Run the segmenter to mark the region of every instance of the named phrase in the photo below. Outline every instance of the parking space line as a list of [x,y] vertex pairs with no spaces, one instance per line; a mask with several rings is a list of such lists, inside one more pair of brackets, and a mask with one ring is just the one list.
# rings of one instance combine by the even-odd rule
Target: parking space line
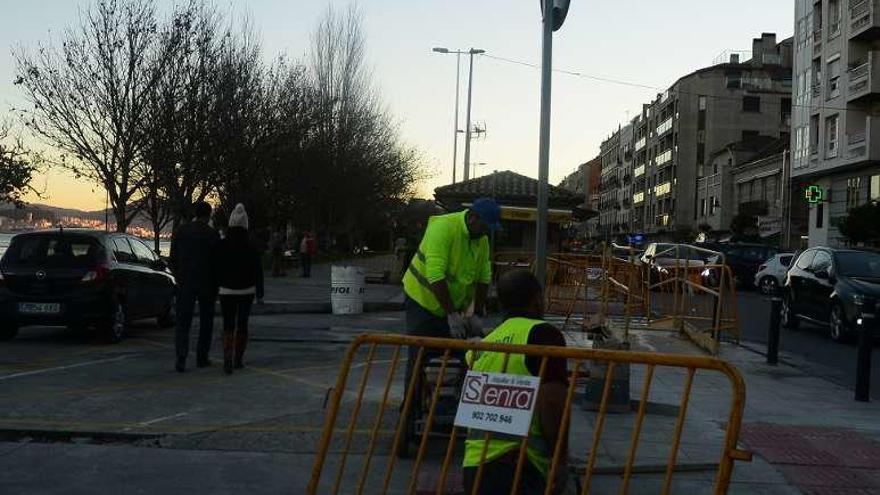
[[129,431],[135,428],[140,427],[144,427],[148,426],[165,421],[189,415],[189,412],[182,412],[179,413],[161,417],[146,421],[135,424],[129,427],[123,428],[123,431]]
[[57,371],[76,368],[98,364],[120,361],[132,357],[129,355],[112,358],[89,361],[63,366],[54,367],[24,372],[16,373],[8,375],[0,376],[0,381],[5,380]]

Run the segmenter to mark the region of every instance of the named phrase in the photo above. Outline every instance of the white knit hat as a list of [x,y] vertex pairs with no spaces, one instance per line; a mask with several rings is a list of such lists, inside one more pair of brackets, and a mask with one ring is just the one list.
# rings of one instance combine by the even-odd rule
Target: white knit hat
[[236,205],[229,218],[228,227],[231,228],[236,227],[240,227],[245,229],[249,229],[249,222],[247,213],[243,204],[240,203]]

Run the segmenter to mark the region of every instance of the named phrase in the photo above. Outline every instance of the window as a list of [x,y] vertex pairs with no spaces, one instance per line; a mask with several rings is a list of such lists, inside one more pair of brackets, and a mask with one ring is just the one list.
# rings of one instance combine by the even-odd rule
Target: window
[[834,98],[840,95],[840,60],[839,55],[835,59],[828,62],[828,91],[827,98],[830,99]]
[[796,264],[797,267],[801,269],[805,269],[809,268],[816,253],[816,251],[809,250],[803,253],[799,258]]
[[702,216],[706,216],[707,211],[706,210],[706,199],[704,198],[700,200],[700,215]]
[[705,143],[702,143],[702,142],[697,144],[697,148],[696,157],[697,164],[703,164],[705,160]]
[[790,267],[793,256],[781,256],[779,259],[780,264],[784,266],[785,267]]
[[870,185],[869,200],[880,200],[880,175],[875,175],[870,177]]
[[126,239],[122,237],[113,237],[114,255],[117,261],[123,263],[128,263],[136,261],[136,259],[130,245]]
[[818,203],[816,207],[816,229],[820,229],[824,228],[824,203]]
[[737,71],[738,72],[732,72],[727,75],[727,88],[736,89],[741,87],[741,73]]
[[847,210],[859,206],[860,202],[861,177],[853,177],[848,179],[847,178],[846,201]]
[[709,216],[713,216],[715,214],[716,200],[714,196],[710,196],[709,201]]
[[826,128],[825,132],[827,145],[826,154],[826,158],[834,158],[838,156],[838,115],[834,115],[826,119]]
[[760,112],[760,97],[754,96],[744,96],[742,103],[742,110],[746,112]]
[[4,260],[9,267],[29,267],[29,266],[54,268],[91,267],[100,259],[102,251],[100,245],[96,239],[90,237],[59,234],[23,234],[13,239],[5,255]]
[[829,29],[828,36],[829,39],[840,34],[841,6],[840,0],[830,0],[828,4],[828,25]]
[[698,110],[703,111],[707,110],[707,97],[702,95],[698,97]]
[[133,249],[135,255],[138,261],[145,264],[151,264],[156,261],[156,257],[152,250],[139,240],[135,239],[128,239]]

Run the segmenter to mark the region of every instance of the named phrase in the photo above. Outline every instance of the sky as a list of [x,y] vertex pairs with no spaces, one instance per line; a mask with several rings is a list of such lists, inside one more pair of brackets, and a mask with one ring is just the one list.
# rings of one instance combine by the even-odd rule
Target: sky
[[[794,17],[792,0],[619,0],[613,1],[573,0],[565,25],[554,36],[553,68],[659,88],[655,90],[558,73],[553,74],[550,163],[550,182],[555,183],[598,154],[601,142],[659,92],[681,76],[710,64],[725,50],[750,50],[752,38],[763,32],[775,32],[779,40],[792,36]],[[541,44],[540,3],[535,0],[359,0],[358,4],[364,14],[368,64],[375,84],[399,124],[402,141],[420,150],[428,177],[419,187],[421,197],[431,197],[434,188],[451,182],[455,88],[455,56],[432,53],[432,47],[466,50],[471,47],[483,49],[490,55],[531,64],[540,64]],[[474,60],[472,121],[486,126],[485,136],[472,141],[471,158],[476,176],[506,169],[537,178],[540,87],[540,69],[477,55]],[[15,70],[11,50],[18,45],[33,49],[39,41],[57,40],[62,30],[78,22],[78,12],[94,0],[0,0],[3,17],[0,32],[0,120],[12,120],[9,109],[26,104],[12,82]],[[296,60],[306,57],[312,31],[329,4],[344,9],[350,0],[223,0],[215,3],[234,18],[249,14],[262,40],[266,60],[283,53]],[[59,170],[49,170],[34,181],[44,196],[30,200],[71,208],[100,209],[105,205],[101,189]],[[462,58],[460,128],[464,128],[467,80],[466,58]],[[464,139],[460,138],[458,151],[459,175],[461,179]],[[172,5],[173,0],[156,0],[163,6]]]

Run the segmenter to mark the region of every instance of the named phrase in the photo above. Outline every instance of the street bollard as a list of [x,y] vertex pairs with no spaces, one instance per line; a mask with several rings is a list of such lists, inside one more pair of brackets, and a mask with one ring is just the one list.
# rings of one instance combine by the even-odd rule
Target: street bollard
[[870,399],[870,383],[872,363],[871,364],[872,355],[873,339],[874,329],[877,323],[876,313],[870,314],[864,312],[863,303],[860,299],[856,301],[857,329],[859,336],[855,391],[855,401],[868,402]]
[[767,353],[766,364],[774,365],[778,364],[778,356],[780,337],[780,317],[781,305],[782,299],[774,296],[768,299],[770,303],[770,314],[768,330]]

